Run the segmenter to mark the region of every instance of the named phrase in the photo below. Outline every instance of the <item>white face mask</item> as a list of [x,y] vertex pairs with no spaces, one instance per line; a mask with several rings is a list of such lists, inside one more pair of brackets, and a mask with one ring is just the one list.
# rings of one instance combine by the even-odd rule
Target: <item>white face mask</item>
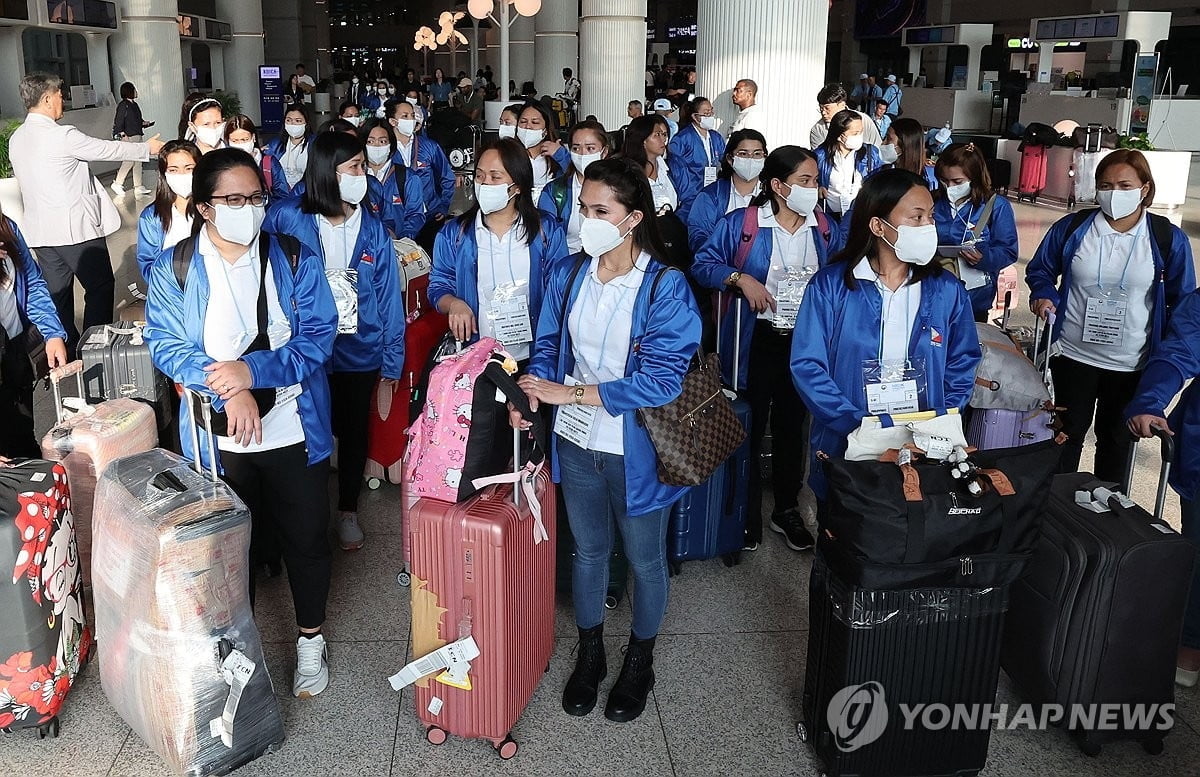
[[215,218],[213,223],[219,235],[225,240],[236,245],[249,246],[257,239],[264,221],[266,210],[265,206],[254,206],[248,203],[241,208],[235,209],[223,203],[213,205]]
[[765,159],[734,157],[731,164],[734,172],[741,179],[748,182],[758,178],[765,164]]
[[368,186],[367,176],[363,175],[355,175],[339,174],[339,178],[338,182],[340,195],[343,201],[352,204],[357,204],[361,202],[366,195]]
[[882,162],[886,164],[893,164],[899,159],[899,153],[895,144],[880,145],[879,150]]
[[475,183],[475,195],[481,212],[486,215],[504,209],[510,200],[517,195],[508,193],[509,184],[487,184]]
[[359,80],[357,77],[352,79],[352,83],[356,85],[359,84]]
[[416,123],[415,119],[397,119],[396,121],[395,128],[398,133],[407,137],[411,137],[416,132]]
[[228,147],[245,151],[245,152],[253,154],[255,147],[253,141],[248,141],[241,143],[235,143],[231,142],[227,143]]
[[378,87],[376,88],[377,94],[378,94],[382,96],[387,94],[387,88],[385,87]]
[[193,126],[193,131],[196,139],[204,145],[215,148],[221,143],[223,135],[223,127],[199,127]]
[[802,216],[807,217],[813,213],[817,204],[819,191],[818,187],[806,187],[793,184],[786,198],[786,205],[794,212]]
[[602,152],[597,152],[593,154],[582,154],[575,152],[571,152],[572,163],[575,169],[579,174],[583,174],[586,170],[588,166],[594,162],[599,161],[602,157]]
[[546,135],[545,130],[528,128],[518,128],[517,133],[517,137],[524,145],[527,149],[538,145],[544,141]]
[[369,161],[373,164],[378,165],[382,164],[389,159],[392,153],[390,146],[378,146],[368,145],[366,148],[366,154]]
[[518,129],[516,125],[512,125],[500,124],[498,130],[499,138],[503,139],[506,138],[516,138]]
[[292,138],[300,138],[304,136],[306,132],[307,126],[306,124],[285,124],[285,132]]
[[342,118],[346,121],[355,127],[360,127],[363,120],[361,116],[350,116]]
[[702,129],[710,131],[717,129],[718,119],[716,116],[701,116],[699,119],[699,125]]
[[623,234],[619,228],[632,216],[631,212],[626,218],[616,224],[600,218],[582,217],[580,228],[580,238],[583,249],[589,256],[599,257],[619,246],[631,232],[633,228]]
[[418,105],[418,98],[409,97],[405,100],[414,107]]
[[390,87],[387,89],[387,93],[390,97],[391,96],[395,95],[396,91],[394,87]]
[[842,143],[849,151],[858,151],[863,145],[863,137],[860,133],[859,135],[843,136]]
[[165,179],[168,186],[178,197],[186,198],[190,197],[192,189],[193,175],[190,173],[181,174],[177,173],[165,173]]
[[897,241],[892,243],[883,238],[894,250],[898,259],[907,263],[919,265],[928,265],[937,251],[938,237],[936,225],[913,226],[905,225],[894,227],[885,220],[880,220],[897,231]]
[[1118,220],[1130,215],[1137,210],[1144,196],[1140,188],[1128,190],[1098,190],[1096,194],[1097,202],[1104,214],[1113,219]]
[[948,198],[952,203],[956,203],[971,194],[971,182],[967,180],[961,183],[952,185],[946,185],[946,193]]

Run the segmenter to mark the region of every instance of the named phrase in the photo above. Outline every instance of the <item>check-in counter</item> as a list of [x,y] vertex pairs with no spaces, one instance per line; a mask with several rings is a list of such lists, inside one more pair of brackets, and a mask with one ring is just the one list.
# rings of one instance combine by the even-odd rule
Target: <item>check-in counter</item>
[[986,131],[990,124],[992,105],[991,94],[982,91],[962,89],[904,87],[902,105],[904,117],[917,119],[924,127],[942,127],[949,121],[956,131]]

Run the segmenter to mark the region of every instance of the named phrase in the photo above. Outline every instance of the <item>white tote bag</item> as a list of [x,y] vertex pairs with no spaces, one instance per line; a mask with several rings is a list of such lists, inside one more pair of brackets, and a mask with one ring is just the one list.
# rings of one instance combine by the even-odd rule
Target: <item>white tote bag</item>
[[877,461],[887,450],[900,449],[915,442],[915,436],[925,440],[926,436],[934,438],[933,449],[929,450],[918,444],[932,458],[945,458],[956,447],[968,447],[963,428],[961,416],[956,407],[944,412],[931,411],[879,416],[867,416],[860,422],[860,427],[849,435],[845,459],[849,461]]

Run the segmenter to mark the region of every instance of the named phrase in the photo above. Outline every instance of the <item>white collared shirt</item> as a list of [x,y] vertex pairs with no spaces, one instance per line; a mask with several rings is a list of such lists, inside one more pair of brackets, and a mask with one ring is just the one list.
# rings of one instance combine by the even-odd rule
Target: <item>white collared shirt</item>
[[358,239],[362,221],[361,206],[353,208],[351,215],[340,224],[334,225],[323,215],[316,215],[319,235],[326,270],[343,270],[349,268]]
[[827,188],[827,208],[836,213],[843,213],[847,210],[849,205],[857,195],[862,185],[862,178],[855,165],[855,151],[851,151],[844,155],[837,148],[832,155],[832,162],[829,186]]
[[[477,318],[480,337],[495,337],[495,330],[493,322],[488,314],[498,286],[522,288],[528,302],[530,275],[530,250],[525,238],[525,230],[519,216],[504,236],[498,238],[485,224],[483,214],[479,213],[476,222],[476,237],[478,248],[477,275],[477,292],[479,303]],[[530,357],[530,343],[517,344],[503,343],[515,360],[522,361]]]
[[414,145],[411,136],[405,144],[402,135],[397,134],[397,142],[396,146],[402,157],[405,167],[410,168],[413,166],[412,157]]
[[[260,283],[260,264],[257,239],[237,261],[231,264],[222,258],[209,237],[206,228],[201,230],[197,245],[209,280],[210,296],[205,310],[204,335],[204,349],[208,356],[218,361],[238,360],[257,335],[257,302]],[[262,442],[241,446],[229,437],[218,437],[219,450],[241,453],[270,451],[305,441],[304,432],[294,395],[299,393],[292,389],[293,398],[274,407],[262,420]],[[287,344],[292,336],[290,322],[283,312],[272,272],[269,264],[265,277],[269,335],[272,349],[277,349]]]
[[725,212],[727,214],[735,210],[742,208],[749,207],[751,200],[761,192],[761,182],[756,182],[754,189],[749,194],[744,196],[738,193],[736,188],[731,179],[730,193]]
[[549,184],[553,178],[548,159],[546,156],[540,154],[530,159],[533,172],[533,182],[534,182],[532,194],[533,202],[537,203],[545,186]]
[[669,175],[669,170],[664,156],[659,156],[656,161],[656,177],[649,179],[651,189],[656,210],[661,209],[665,204],[669,204],[672,210],[677,210],[679,205],[677,192]]
[[[568,316],[568,324],[576,367],[572,376],[587,386],[624,379],[631,341],[633,311],[638,292],[645,278],[645,269],[649,264],[649,255],[643,252],[636,260],[634,268],[628,273],[604,283],[597,278],[599,258],[592,258],[582,285]],[[610,415],[604,407],[599,407],[591,432],[588,449],[619,455],[623,455],[623,417]]]
[[172,248],[191,234],[192,228],[192,219],[172,206],[171,216],[172,214],[171,224],[164,234],[163,250]]
[[581,187],[578,175],[573,175],[570,181],[568,195],[570,197],[571,211],[567,224],[566,239],[569,251],[573,254],[582,250],[582,242],[580,236],[582,221],[581,208],[579,204],[579,196]]
[[894,292],[885,285],[871,266],[868,259],[864,256],[855,267],[853,273],[853,278],[875,285],[882,297],[881,344],[879,351],[882,361],[895,361],[908,359],[912,332],[921,303],[921,282],[906,283]]
[[741,110],[738,116],[730,127],[729,134],[742,129],[753,129],[765,133],[766,129],[766,118],[761,106],[756,103]]
[[[808,216],[795,233],[791,233],[778,223],[770,201],[759,208],[758,220],[760,229],[772,228],[772,251],[768,273],[764,285],[771,297],[778,296],[780,280],[789,272],[806,267],[817,267],[818,263],[817,249],[813,238],[812,215]],[[760,320],[775,321],[775,313],[769,309],[757,315]]]
[[15,290],[16,286],[15,267],[11,257],[5,257],[0,263],[3,269],[2,273],[4,280],[0,282],[0,328],[11,338],[16,338],[23,332],[24,326],[20,316]]
[[308,161],[308,145],[302,139],[294,142],[290,137],[284,142],[284,151],[280,159],[288,185],[293,188],[303,177]]

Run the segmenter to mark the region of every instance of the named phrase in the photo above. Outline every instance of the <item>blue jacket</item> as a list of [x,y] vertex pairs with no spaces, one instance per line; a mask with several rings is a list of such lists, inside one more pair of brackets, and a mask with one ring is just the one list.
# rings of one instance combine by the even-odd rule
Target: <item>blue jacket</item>
[[273,201],[285,199],[292,195],[292,189],[288,185],[285,172],[279,159],[275,154],[268,150],[261,150],[260,167],[266,179],[268,170],[270,171],[269,191]]
[[[1043,239],[1026,270],[1026,282],[1030,289],[1030,300],[1046,299],[1051,301],[1059,312],[1052,337],[1059,337],[1064,321],[1073,260],[1083,238],[1101,212],[1097,208],[1079,227],[1074,233],[1067,234],[1075,214],[1065,216],[1053,225]],[[1147,210],[1143,228],[1150,242],[1156,273],[1150,343],[1152,352],[1161,340],[1166,329],[1169,313],[1184,295],[1196,288],[1195,272],[1190,245],[1187,237],[1183,231],[1172,225],[1172,242],[1169,256],[1163,257],[1154,239]],[[1054,285],[1055,279],[1060,279],[1058,289]]]
[[[1125,411],[1126,419],[1144,413],[1166,418],[1166,408],[1188,381],[1200,376],[1200,291],[1193,291],[1182,298],[1172,312],[1166,335],[1153,351],[1142,375],[1135,397]],[[1200,481],[1200,382],[1192,382],[1169,417],[1169,424],[1174,433],[1173,439],[1177,448],[1169,482],[1184,500],[1196,500]]]
[[378,109],[384,106],[387,98],[380,96],[372,90],[368,92],[361,98],[360,105],[362,112],[369,114],[371,117],[375,117]]
[[[819,271],[810,282],[796,322],[797,336],[792,338],[791,369],[795,387],[812,414],[810,454],[821,452],[835,458],[845,453],[847,437],[868,414],[862,364],[879,356],[882,298],[875,284],[856,281],[856,289],[848,289],[842,277],[847,265],[839,262]],[[981,351],[969,300],[962,284],[952,274],[941,272],[921,282],[921,300],[910,341],[909,358],[925,360],[927,382],[926,409],[965,408],[971,396]],[[825,480],[820,463],[814,458],[810,466],[809,484],[820,499],[825,499]]]
[[[364,372],[380,370],[382,377],[397,380],[403,376],[405,316],[395,249],[378,216],[368,210],[361,214],[361,224],[349,267],[358,271],[358,332],[352,335],[346,334],[338,335],[332,352],[331,369],[336,372]],[[265,231],[291,235],[324,263],[317,216],[302,211],[300,201],[293,199],[280,208],[272,210],[264,227]]]
[[[164,250],[165,234],[165,228],[156,211],[154,204],[150,204],[142,210],[138,220],[138,234],[136,248],[136,258],[142,277],[148,281],[152,265]],[[173,211],[172,218],[183,218],[177,211]]]
[[[477,317],[480,316],[478,294],[478,248],[475,222],[463,227],[456,218],[448,221],[439,232],[435,242],[428,294],[429,303],[437,309],[441,297],[451,295],[465,301]],[[529,306],[532,330],[536,333],[538,329],[537,317],[542,307],[542,299],[553,268],[567,256],[564,233],[548,215],[541,218],[541,233],[533,236],[529,243],[530,270],[529,277]]]
[[[872,145],[866,144],[855,153],[855,166],[864,181],[877,169],[882,165],[882,160],[876,147]],[[823,188],[828,188],[833,167],[833,161],[826,152],[825,147],[819,147],[813,151],[817,158],[819,185]]]
[[[413,158],[413,168],[410,173],[415,173],[424,187],[424,195],[423,200],[429,216],[448,213],[451,201],[455,192],[456,177],[447,157],[439,145],[420,133],[416,133],[411,140],[415,147]],[[403,156],[398,149],[392,160],[399,164],[405,164]]]
[[[686,225],[693,202],[703,187],[704,168],[710,164],[706,155],[704,143],[699,131],[693,122],[684,127],[669,141],[669,174],[678,195],[679,203],[676,213]],[[712,156],[711,166],[719,167],[726,148],[726,140],[715,130],[708,133]]]
[[368,193],[372,208],[381,218],[385,227],[397,238],[415,238],[426,222],[424,210],[424,189],[421,179],[415,174],[406,173],[403,194],[399,191],[395,169],[393,169],[384,181],[380,181],[373,176],[368,175],[369,181],[373,181],[378,185],[369,187]]
[[[711,236],[696,255],[690,272],[694,280],[702,287],[715,290],[724,290],[724,282],[734,270],[737,251],[742,241],[744,219],[747,208],[739,208],[722,217],[718,222]],[[757,315],[743,296],[731,297],[730,305],[721,322],[718,349],[722,355],[722,376],[728,386],[736,385],[740,391],[748,386],[748,370],[751,346]],[[764,284],[769,271],[773,247],[773,228],[760,227],[747,256],[742,272],[751,276]],[[811,229],[819,266],[824,267],[829,259],[828,240],[820,231],[816,217],[807,220],[805,228]],[[738,331],[738,378],[735,385],[733,378],[734,331]],[[739,332],[736,321],[738,307],[741,313],[741,327]]]
[[726,215],[732,183],[730,179],[718,178],[718,180],[701,190],[692,201],[687,221],[689,240],[689,246],[694,254],[698,252],[715,230],[719,221]]
[[[265,157],[269,157],[275,162],[272,166],[272,176],[271,193],[277,200],[289,196],[299,196],[300,192],[296,187],[289,187],[282,166],[281,159],[291,138],[287,133],[283,132],[264,147],[262,151]],[[303,138],[306,145],[311,143],[316,135],[310,133]],[[298,187],[300,182],[296,182]]]
[[[273,239],[269,251],[270,264],[282,309],[291,322],[292,338],[282,349],[249,353],[240,359],[250,367],[253,388],[284,387],[299,383],[303,389],[297,400],[310,466],[329,457],[332,451],[331,402],[324,366],[332,353],[336,332],[337,314],[319,256],[303,249],[294,275],[288,258]],[[145,337],[155,365],[174,381],[213,399],[213,407],[220,410],[225,404],[206,387],[204,367],[216,361],[203,350],[205,319],[210,293],[210,283],[197,245],[185,280],[185,289],[181,291],[173,266],[173,250],[164,251],[152,268],[149,280]],[[181,402],[180,427],[186,431],[192,423],[189,402]],[[189,433],[180,435],[184,456],[195,458]],[[201,442],[200,461],[207,466],[208,446]]]
[[[1018,256],[1018,235],[1013,209],[1008,199],[1002,196],[996,196],[991,216],[981,235],[981,242],[974,247],[982,253],[983,257],[975,267],[989,274],[989,283],[968,292],[974,313],[979,314],[984,313],[992,307],[997,292],[996,279],[1003,269],[1016,263]],[[966,204],[956,217],[949,201],[943,192],[934,198],[934,216],[941,245],[961,244],[964,238],[970,233],[966,223],[975,224],[986,206],[986,200],[977,206]]]
[[3,217],[15,237],[15,250],[19,256],[11,257],[15,263],[20,265],[14,279],[14,288],[18,311],[26,327],[31,323],[37,326],[45,340],[56,338],[66,340],[67,335],[58,315],[43,275],[16,223],[7,217]]
[[[651,260],[634,303],[630,351],[623,380],[601,383],[598,390],[605,410],[623,419],[626,504],[630,516],[644,515],[674,504],[686,489],[662,484],[657,477],[657,455],[646,430],[637,419],[638,408],[663,406],[680,396],[683,378],[700,341],[702,322],[684,273],[667,270],[659,282],[652,307],[649,300],[655,277],[663,265]],[[569,312],[587,276],[587,266],[581,268],[570,289],[565,288],[577,263],[573,256],[553,268],[538,323],[537,332],[528,373],[560,383],[576,368],[568,328],[563,318],[564,298]],[[557,435],[552,435],[552,468],[558,481]]]

